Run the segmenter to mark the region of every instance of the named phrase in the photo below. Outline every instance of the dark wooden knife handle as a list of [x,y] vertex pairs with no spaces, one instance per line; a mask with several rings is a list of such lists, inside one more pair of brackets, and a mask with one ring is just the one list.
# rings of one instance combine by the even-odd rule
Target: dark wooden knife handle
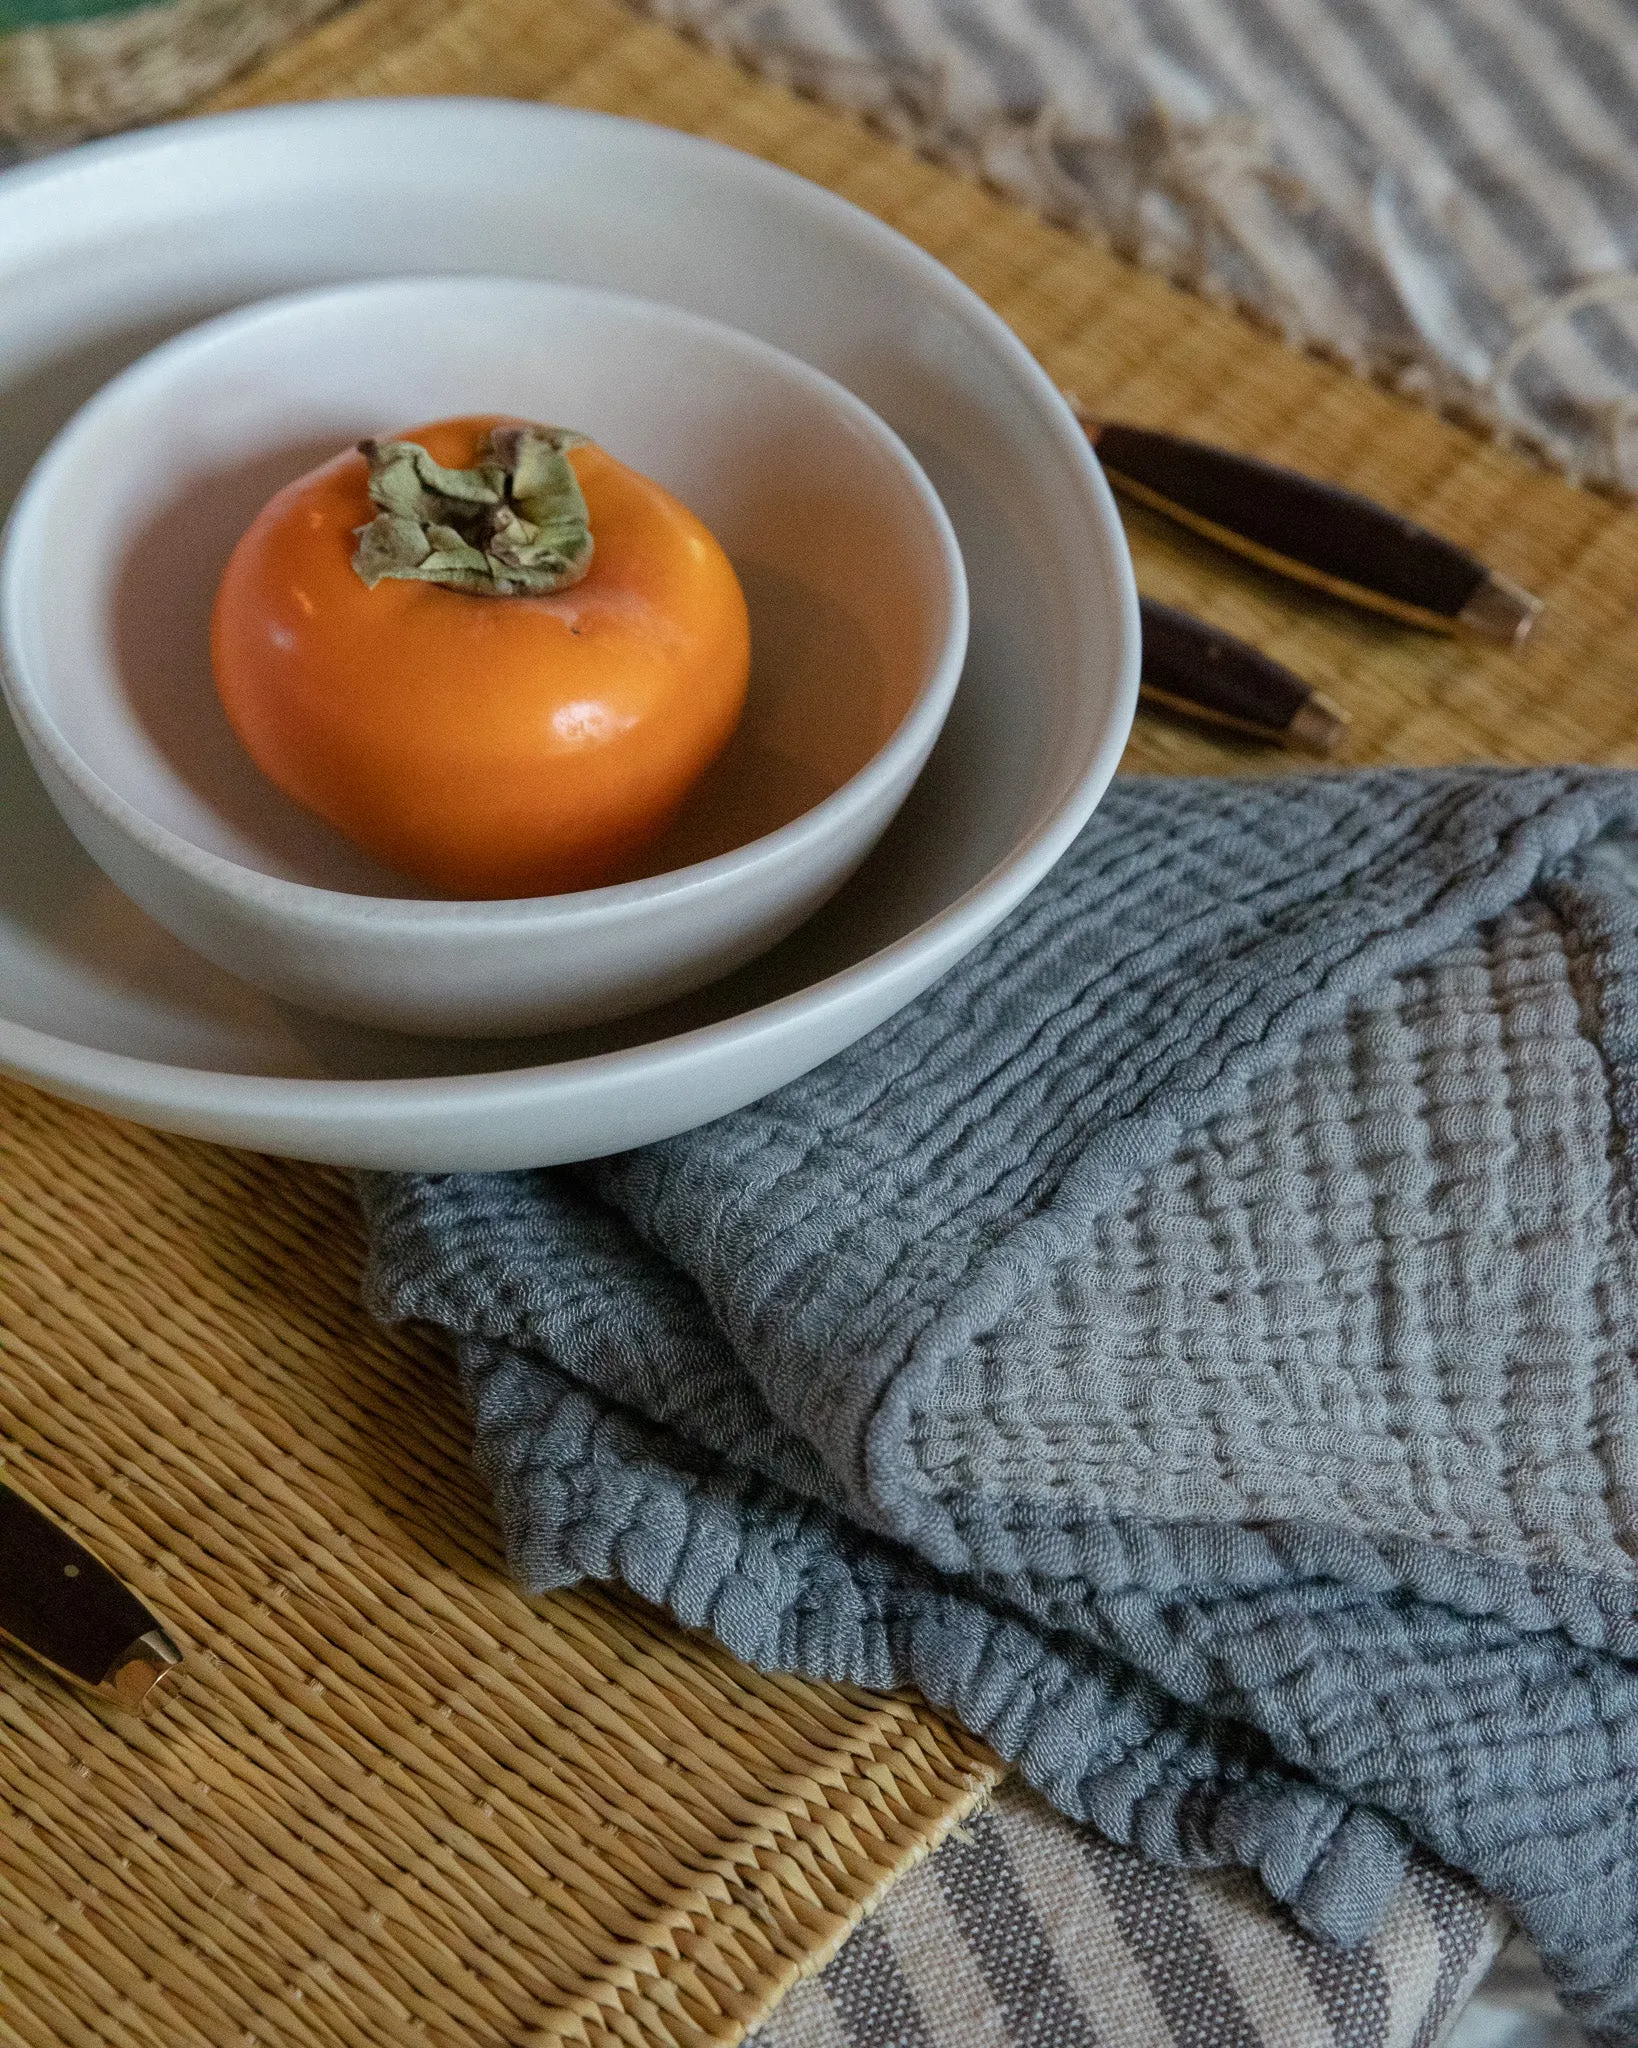
[[1537,601],[1461,547],[1361,495],[1273,464],[1159,431],[1115,423],[1085,423],[1110,478],[1135,498],[1274,570],[1415,624],[1450,629],[1458,626],[1510,642],[1522,638],[1540,607]]
[[1282,744],[1306,747],[1322,753],[1334,752],[1346,735],[1348,721],[1329,701],[1291,670],[1234,637],[1170,607],[1146,598],[1140,600],[1142,631],[1141,694],[1193,717]]
[[181,1653],[140,1600],[102,1562],[33,1503],[0,1484],[0,1634],[63,1674],[132,1708],[140,1708],[155,1684],[180,1662]]
[[94,1685],[127,1645],[155,1624],[152,1616],[128,1589],[77,1542],[9,1488],[0,1485],[0,1627],[29,1650]]

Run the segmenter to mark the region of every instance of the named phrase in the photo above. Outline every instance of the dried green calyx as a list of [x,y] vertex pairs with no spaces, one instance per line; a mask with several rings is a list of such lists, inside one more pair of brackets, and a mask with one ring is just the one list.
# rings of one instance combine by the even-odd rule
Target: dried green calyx
[[465,470],[444,469],[416,442],[365,440],[358,445],[370,466],[368,490],[378,516],[357,531],[353,568],[371,589],[383,579],[421,580],[477,595],[544,595],[570,587],[584,577],[592,562],[593,544],[586,503],[566,451],[587,444],[586,436],[567,429],[521,422],[492,429],[487,458]]

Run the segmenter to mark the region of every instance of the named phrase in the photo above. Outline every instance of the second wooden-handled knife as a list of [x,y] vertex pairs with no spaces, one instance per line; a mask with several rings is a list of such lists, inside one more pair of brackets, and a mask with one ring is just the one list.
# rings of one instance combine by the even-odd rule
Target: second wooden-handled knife
[[1248,644],[1171,607],[1143,597],[1140,601],[1142,636],[1141,695],[1184,716],[1287,747],[1324,755],[1336,754],[1348,737],[1349,719],[1333,702],[1289,669]]
[[1270,463],[1155,430],[1095,419],[1072,397],[1070,402],[1115,487],[1140,502],[1272,570],[1417,626],[1465,632],[1511,644],[1523,641],[1541,608],[1541,601],[1455,544],[1361,495]]
[[96,1557],[41,1510],[9,1488],[0,1485],[0,1634],[59,1673],[126,1708],[140,1709],[155,1685],[181,1662],[181,1652],[143,1603]]

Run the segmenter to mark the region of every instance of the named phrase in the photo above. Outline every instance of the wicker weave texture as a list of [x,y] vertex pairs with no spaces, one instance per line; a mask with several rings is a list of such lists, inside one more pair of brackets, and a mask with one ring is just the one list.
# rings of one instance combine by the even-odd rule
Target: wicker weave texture
[[[1548,612],[1521,654],[1404,629],[1287,585],[1146,513],[1127,514],[1141,588],[1249,639],[1326,690],[1354,719],[1354,762],[1638,761],[1638,607],[1638,510],[1575,488],[1465,430],[1255,329],[1233,312],[1187,294],[870,132],[852,118],[800,99],[606,0],[364,0],[213,103],[222,106],[304,98],[443,91],[546,98],[660,122],[728,142],[809,176],[863,205],[947,262],[1012,324],[1057,380],[1105,416],[1192,432],[1357,488],[1451,535],[1548,600]],[[1263,771],[1268,752],[1144,714],[1127,755],[1129,768],[1175,772]]]
[[885,1881],[937,1839],[997,1775],[980,1748],[912,1704],[758,1675],[635,1603],[588,1592],[528,1603],[505,1582],[447,1363],[428,1345],[372,1327],[358,1306],[359,1235],[343,1176],[154,1136],[0,1083],[0,1343],[6,1479],[57,1514],[128,1578],[186,1647],[186,1665],[144,1723],[101,1709],[11,1656],[0,1689],[0,2039],[10,2044],[302,2044],[732,2042],[799,1972],[826,1957]]
[[320,19],[346,0],[140,0],[101,13],[87,4],[81,11],[91,18],[74,19],[70,10],[54,23],[43,8],[35,25],[16,28],[16,17],[33,12],[26,4],[12,11],[0,4],[0,162],[7,144],[55,145],[173,115]]

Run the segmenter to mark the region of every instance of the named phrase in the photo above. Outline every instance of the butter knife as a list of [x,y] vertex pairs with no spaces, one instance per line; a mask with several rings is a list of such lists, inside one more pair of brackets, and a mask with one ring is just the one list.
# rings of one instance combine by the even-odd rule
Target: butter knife
[[1364,496],[1261,460],[1160,431],[1096,419],[1072,396],[1069,400],[1111,481],[1122,493],[1277,573],[1325,590],[1333,596],[1420,627],[1462,632],[1515,645],[1524,640],[1542,607],[1541,601],[1458,545]]
[[181,1653],[154,1616],[107,1566],[36,1506],[8,1487],[0,1484],[0,1635],[61,1675],[128,1709],[140,1709],[156,1685],[181,1662]]

